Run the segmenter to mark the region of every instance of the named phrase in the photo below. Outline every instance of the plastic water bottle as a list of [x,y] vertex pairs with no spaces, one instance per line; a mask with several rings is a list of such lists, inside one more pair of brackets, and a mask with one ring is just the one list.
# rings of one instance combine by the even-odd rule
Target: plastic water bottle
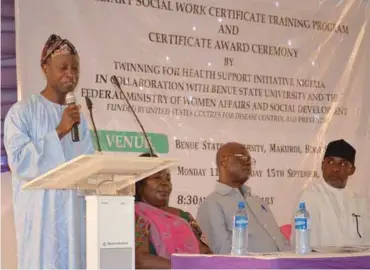
[[238,204],[238,209],[235,214],[233,218],[232,244],[231,254],[234,255],[238,256],[243,255],[247,255],[248,243],[248,215],[245,208],[245,202],[241,200]]
[[305,203],[304,202],[300,202],[299,204],[299,208],[296,212],[295,217],[295,252],[299,254],[306,254],[310,252],[311,252],[310,241],[310,217],[309,213],[306,209]]

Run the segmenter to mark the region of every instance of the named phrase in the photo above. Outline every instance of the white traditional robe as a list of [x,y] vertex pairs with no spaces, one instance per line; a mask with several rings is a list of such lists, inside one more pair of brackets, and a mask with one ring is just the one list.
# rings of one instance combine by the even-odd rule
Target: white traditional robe
[[32,95],[28,100],[17,102],[9,111],[4,122],[4,144],[7,152],[9,165],[12,172],[13,197],[19,269],[45,269],[86,268],[85,241],[85,204],[84,197],[78,195],[76,191],[65,190],[55,191],[50,190],[22,191],[21,186],[25,183],[70,160],[82,154],[89,154],[94,152],[93,145],[86,121],[81,114],[81,122],[79,126],[80,142],[72,142],[71,135],[67,134],[60,140],[55,129],[61,121],[65,106],[53,103],[41,95]]
[[[323,180],[319,180],[318,182],[307,188],[300,194],[299,199],[294,210],[296,211],[299,202],[305,202],[307,209],[311,216],[311,221],[310,225],[311,231],[311,247],[336,246],[370,245],[370,208],[366,197],[361,196],[352,192],[348,188],[340,189],[333,188]],[[294,222],[292,228],[292,238],[294,242]],[[355,215],[359,215],[357,225]]]

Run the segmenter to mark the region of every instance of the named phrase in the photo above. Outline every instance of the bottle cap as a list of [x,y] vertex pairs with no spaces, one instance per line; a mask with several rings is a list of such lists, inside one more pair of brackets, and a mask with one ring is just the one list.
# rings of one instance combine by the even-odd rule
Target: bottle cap
[[238,208],[240,209],[244,209],[245,207],[245,202],[244,201],[240,201],[238,204]]
[[305,202],[300,202],[299,205],[299,209],[301,210],[305,210],[306,209],[305,204]]

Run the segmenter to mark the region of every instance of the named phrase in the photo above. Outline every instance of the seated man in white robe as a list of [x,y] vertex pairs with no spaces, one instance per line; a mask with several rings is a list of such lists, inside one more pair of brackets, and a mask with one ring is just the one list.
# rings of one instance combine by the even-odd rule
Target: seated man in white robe
[[[349,144],[343,140],[338,140],[329,143],[326,150],[322,164],[322,170],[323,180],[320,180],[307,188],[300,194],[298,202],[306,202],[306,208],[311,216],[310,228],[311,230],[311,247],[330,246],[365,245],[370,245],[370,211],[367,198],[359,195],[352,192],[346,187],[349,176],[353,175],[355,171],[355,158],[356,150]],[[295,241],[294,229],[293,231],[292,240]],[[293,211],[296,211],[298,203]]]
[[[55,35],[51,35],[46,43],[41,56],[40,64],[47,81],[45,89],[39,94],[31,95],[29,99],[22,100],[13,105],[6,116],[4,127],[4,142],[12,174],[13,198],[19,269],[73,269],[86,267],[85,250],[85,206],[84,197],[78,195],[76,191],[68,190],[22,190],[22,185],[39,176],[80,155],[94,152],[93,146],[88,127],[77,105],[65,105],[66,94],[74,90],[78,82],[79,76],[79,57],[74,46],[67,40]],[[80,141],[72,142],[70,131],[75,123],[78,123]]]

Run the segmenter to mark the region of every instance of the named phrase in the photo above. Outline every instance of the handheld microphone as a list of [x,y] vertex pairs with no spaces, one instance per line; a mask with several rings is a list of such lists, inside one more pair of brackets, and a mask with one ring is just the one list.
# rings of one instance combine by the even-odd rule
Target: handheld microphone
[[101,152],[101,149],[100,142],[96,127],[93,116],[92,109],[93,105],[91,99],[89,97],[85,96],[85,99],[87,107],[90,113],[90,117],[92,122],[94,133],[96,137],[97,147],[98,148],[97,151],[100,152]]
[[117,87],[118,89],[122,94],[130,109],[140,127],[143,133],[147,143],[148,144],[151,156],[154,157],[154,152],[152,148],[151,144],[149,140],[146,132],[138,117],[135,112],[128,99],[125,93],[122,89],[120,85],[116,76],[114,74],[112,77],[113,80],[112,81],[113,85]]
[[[74,142],[78,142],[80,140],[79,137],[78,123],[75,123],[72,127],[71,134],[73,143]],[[73,92],[68,92],[66,96],[66,103],[68,106],[76,104],[76,101],[75,96]]]

